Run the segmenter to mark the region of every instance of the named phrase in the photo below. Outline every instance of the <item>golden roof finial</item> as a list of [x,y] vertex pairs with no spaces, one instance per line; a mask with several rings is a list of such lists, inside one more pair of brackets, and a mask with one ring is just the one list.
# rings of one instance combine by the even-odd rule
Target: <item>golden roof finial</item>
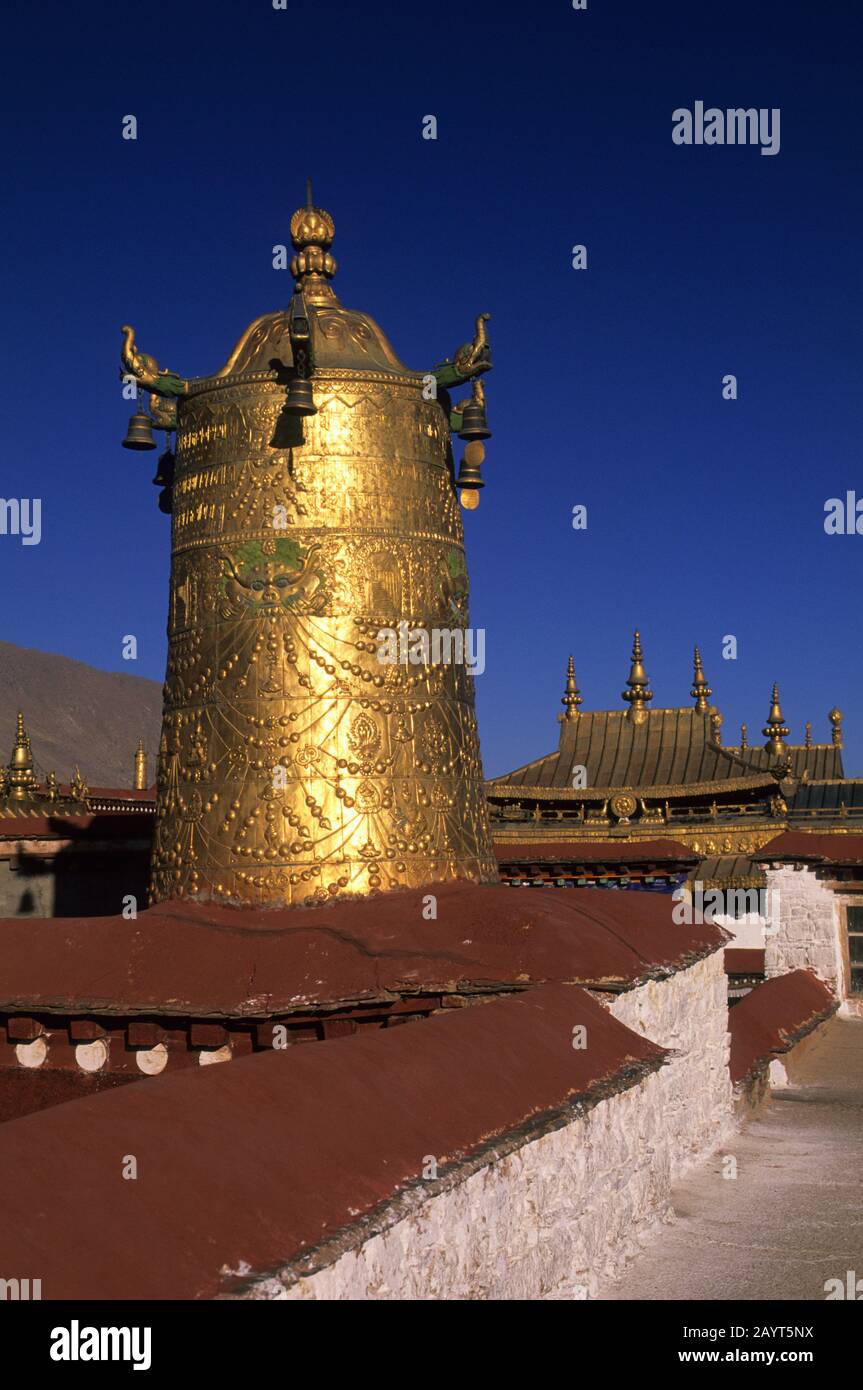
[[565,694],[561,701],[565,708],[564,720],[572,720],[578,717],[579,707],[583,702],[575,677],[573,655],[569,655],[568,661]]
[[829,713],[828,717],[832,726],[832,741],[835,747],[843,747],[842,725],[843,715],[839,709],[834,707]]
[[78,764],[74,769],[74,773],[70,783],[70,795],[73,800],[79,802],[85,802],[89,794],[89,789],[87,784],[81,773]]
[[706,680],[704,673],[700,651],[697,644],[694,649],[694,674],[691,695],[696,701],[695,708],[697,713],[706,714],[709,710],[708,699],[713,693]]
[[807,721],[805,724],[805,736],[804,745],[807,749],[812,747],[812,723]]
[[740,727],[741,736],[740,747],[742,753],[748,746],[748,731],[746,723],[742,723]]
[[334,293],[327,282],[334,276],[338,265],[329,250],[334,238],[334,222],[330,213],[312,203],[311,179],[306,180],[306,204],[294,212],[290,225],[292,243],[296,252],[290,263],[291,273],[310,302],[336,302]]
[[147,756],[143,739],[140,739],[136,749],[134,763],[133,790],[145,790],[148,784],[147,779]]
[[721,747],[721,732],[723,721],[723,715],[718,711],[713,709],[710,714],[710,718],[713,741]]
[[631,669],[627,682],[628,689],[622,692],[622,698],[630,705],[626,716],[637,724],[643,723],[647,716],[646,703],[654,697],[649,688],[648,678],[644,668],[640,634],[637,629],[634,634]]
[[32,752],[29,738],[25,729],[23,713],[19,711],[17,715],[16,732],[16,740],[8,766],[9,772],[9,794],[13,800],[27,800],[36,789],[38,784],[34,773]]
[[762,731],[767,739],[766,749],[776,757],[784,754],[786,747],[784,740],[789,735],[789,728],[785,725],[779,701],[779,693],[778,684],[774,683],[772,688],[771,707],[767,722]]

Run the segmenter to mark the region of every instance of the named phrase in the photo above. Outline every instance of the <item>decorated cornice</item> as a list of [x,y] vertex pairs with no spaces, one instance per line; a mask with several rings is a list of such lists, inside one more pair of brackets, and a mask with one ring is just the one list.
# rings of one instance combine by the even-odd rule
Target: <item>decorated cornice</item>
[[600,801],[619,795],[628,794],[653,801],[714,795],[729,791],[775,787],[776,779],[771,771],[765,770],[747,778],[723,779],[699,783],[640,786],[611,786],[574,789],[491,781],[486,783],[486,795],[491,799],[534,799],[549,802],[561,801],[565,802]]

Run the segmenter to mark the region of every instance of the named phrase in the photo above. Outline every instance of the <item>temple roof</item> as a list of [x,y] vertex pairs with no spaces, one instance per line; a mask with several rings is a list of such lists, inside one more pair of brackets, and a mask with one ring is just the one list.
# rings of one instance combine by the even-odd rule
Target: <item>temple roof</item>
[[[652,696],[643,669],[640,636],[636,633],[632,670],[623,696],[630,708],[594,711],[578,709],[583,702],[575,680],[571,657],[567,673],[558,749],[488,782],[491,797],[511,788],[566,791],[578,799],[594,799],[613,789],[649,788],[653,795],[671,795],[695,786],[708,794],[775,784],[778,775],[822,781],[842,778],[841,714],[832,711],[833,742],[813,745],[808,735],[805,745],[788,744],[775,685],[766,728],[767,745],[749,747],[743,730],[739,746],[721,743],[721,718],[715,706],[706,703],[709,694],[697,649],[693,693],[696,705],[666,708],[647,708]],[[574,770],[580,767],[585,772],[574,782]]]
[[[576,720],[562,724],[560,748],[488,783],[491,793],[506,786],[573,789],[573,768],[583,766],[586,770],[584,793],[596,795],[609,788],[651,787],[655,794],[662,789],[672,790],[695,784],[723,783],[727,789],[770,784],[778,761],[762,748],[727,748],[713,742],[709,717],[687,707],[647,710],[642,724],[634,725],[624,710],[581,712]],[[819,779],[842,776],[841,748],[832,745],[788,746],[792,776]]]
[[842,808],[863,808],[863,780],[817,780],[813,778],[799,787],[790,804],[795,812],[832,811],[841,812]]

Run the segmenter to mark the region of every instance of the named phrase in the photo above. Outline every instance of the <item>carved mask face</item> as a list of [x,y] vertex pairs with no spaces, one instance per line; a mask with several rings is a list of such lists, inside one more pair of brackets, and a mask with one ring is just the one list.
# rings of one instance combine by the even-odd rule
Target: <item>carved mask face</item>
[[269,543],[249,542],[231,554],[223,556],[223,568],[220,588],[222,595],[239,597],[255,607],[268,606],[289,602],[306,569],[309,554],[296,542],[285,537]]

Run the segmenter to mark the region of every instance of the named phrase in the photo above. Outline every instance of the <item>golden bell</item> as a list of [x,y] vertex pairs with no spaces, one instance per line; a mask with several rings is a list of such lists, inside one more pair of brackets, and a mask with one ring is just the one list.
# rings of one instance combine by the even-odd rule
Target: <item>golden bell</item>
[[284,409],[289,413],[299,416],[308,416],[317,414],[317,408],[314,403],[311,383],[306,379],[295,377],[290,384]]
[[139,451],[155,449],[157,446],[152,434],[152,421],[150,416],[138,410],[130,419],[127,434],[122,443],[122,447]]

